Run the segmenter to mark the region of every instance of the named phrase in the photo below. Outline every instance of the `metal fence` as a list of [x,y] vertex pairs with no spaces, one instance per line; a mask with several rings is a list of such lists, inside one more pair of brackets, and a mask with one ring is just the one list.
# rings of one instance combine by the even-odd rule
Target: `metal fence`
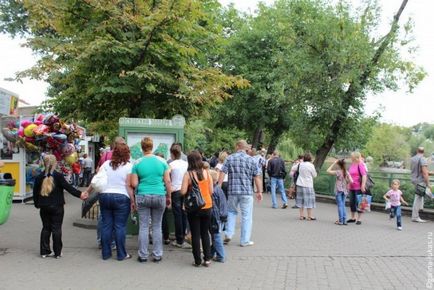
[[[400,189],[403,193],[404,199],[411,205],[413,201],[414,195],[414,186],[411,182],[411,178],[410,174],[406,173],[391,173],[376,171],[370,171],[369,173],[375,183],[372,192],[374,202],[384,202],[383,196],[390,188],[390,184],[394,179],[398,179],[400,182]],[[335,176],[330,175],[325,172],[327,171],[321,171],[319,175],[314,182],[315,191],[322,194],[329,195],[334,195],[335,180],[336,180]],[[426,198],[425,201],[425,207],[430,208],[434,208],[434,201],[430,199]]]

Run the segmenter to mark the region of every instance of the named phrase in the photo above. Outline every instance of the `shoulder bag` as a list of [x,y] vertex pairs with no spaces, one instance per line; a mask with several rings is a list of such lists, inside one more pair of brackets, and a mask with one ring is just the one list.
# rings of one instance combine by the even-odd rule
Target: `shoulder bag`
[[92,178],[91,183],[92,188],[97,192],[100,193],[105,189],[108,183],[107,171],[104,165],[102,165],[96,175]]

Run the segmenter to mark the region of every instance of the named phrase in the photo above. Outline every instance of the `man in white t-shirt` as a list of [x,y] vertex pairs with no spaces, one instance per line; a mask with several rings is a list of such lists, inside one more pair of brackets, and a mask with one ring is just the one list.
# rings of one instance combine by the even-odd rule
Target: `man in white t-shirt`
[[171,157],[171,161],[169,164],[171,171],[170,173],[172,189],[171,192],[172,210],[174,218],[175,226],[175,234],[176,240],[171,244],[180,248],[192,248],[189,244],[185,242],[185,238],[187,227],[187,217],[183,207],[184,198],[180,192],[181,187],[183,178],[186,172],[187,172],[188,164],[187,162],[181,159],[181,147],[177,144],[173,144],[170,149]]

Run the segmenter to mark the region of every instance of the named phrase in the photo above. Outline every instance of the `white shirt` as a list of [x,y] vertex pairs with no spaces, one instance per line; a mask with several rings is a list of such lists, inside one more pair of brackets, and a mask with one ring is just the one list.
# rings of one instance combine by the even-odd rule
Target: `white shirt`
[[313,184],[313,180],[317,175],[317,173],[314,166],[311,162],[303,162],[300,164],[299,175],[297,181],[297,186],[312,188],[314,187]]
[[83,167],[86,168],[90,168],[88,169],[92,168],[93,162],[91,158],[87,157],[86,159],[83,159]]
[[[222,163],[218,163],[215,167],[216,168],[218,172],[222,172],[223,163],[222,165]],[[225,174],[223,182],[228,182],[228,174]]]
[[187,162],[181,159],[177,159],[169,163],[169,165],[171,169],[170,178],[171,176],[172,191],[179,191],[181,188],[182,183],[184,175],[187,172],[188,164]]
[[116,193],[126,195],[129,199],[129,195],[127,189],[127,175],[131,173],[132,169],[132,165],[129,161],[127,164],[119,166],[115,171],[110,165],[111,160],[106,160],[103,164],[99,170],[106,170],[107,174],[107,181],[108,179],[107,186],[103,192],[106,193]]

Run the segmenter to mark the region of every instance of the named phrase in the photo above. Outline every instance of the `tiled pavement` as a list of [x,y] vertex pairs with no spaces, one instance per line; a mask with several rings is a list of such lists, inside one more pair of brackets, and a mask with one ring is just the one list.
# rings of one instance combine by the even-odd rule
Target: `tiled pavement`
[[[63,229],[64,257],[60,259],[42,259],[38,256],[40,221],[37,210],[31,205],[14,204],[11,216],[8,222],[0,227],[0,289],[230,289],[427,289],[428,276],[432,274],[427,256],[432,253],[433,223],[421,224],[412,223],[408,217],[403,218],[403,232],[396,231],[395,221],[390,221],[387,215],[373,212],[366,215],[362,225],[335,226],[336,209],[332,204],[318,203],[315,212],[318,221],[298,221],[298,209],[271,209],[270,197],[266,195],[262,203],[255,203],[253,239],[255,243],[254,247],[239,248],[239,235],[226,247],[228,259],[224,264],[213,263],[210,268],[195,268],[191,266],[192,256],[189,250],[176,249],[170,246],[166,246],[163,263],[158,264],[148,263],[140,264],[134,259],[121,262],[115,260],[101,261],[95,243],[95,231],[73,227],[72,222],[79,214],[81,201],[69,196]],[[137,237],[128,238],[128,247],[133,256],[137,256]]]

